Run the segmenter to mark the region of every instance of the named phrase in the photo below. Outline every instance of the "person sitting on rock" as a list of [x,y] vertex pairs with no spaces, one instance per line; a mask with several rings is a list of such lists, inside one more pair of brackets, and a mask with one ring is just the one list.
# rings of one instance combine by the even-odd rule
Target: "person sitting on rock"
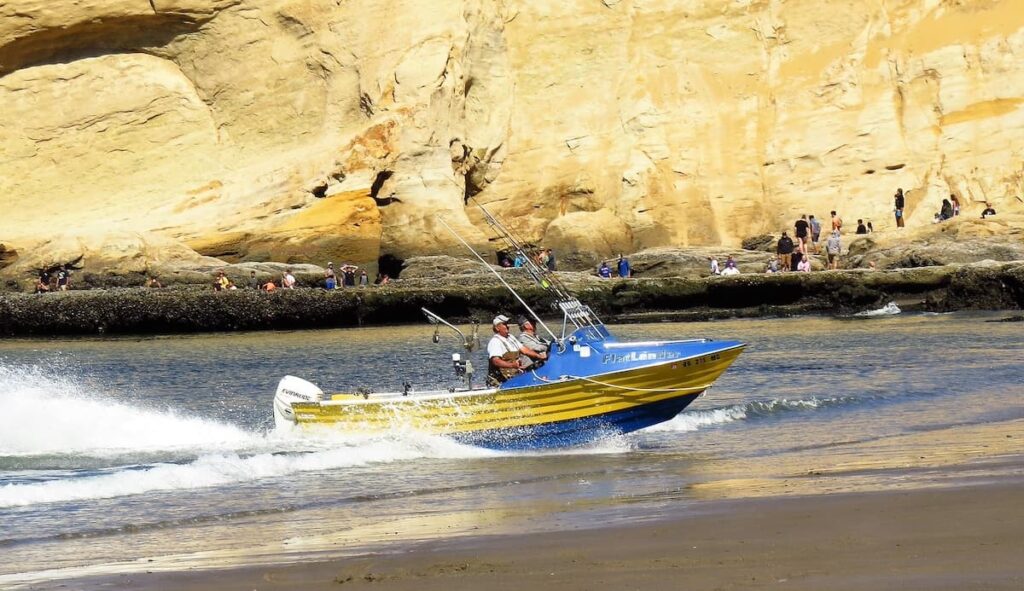
[[985,203],[986,207],[981,214],[981,218],[984,219],[989,216],[996,215],[996,210],[987,202]]
[[275,284],[273,279],[269,279],[267,283],[263,285],[263,290],[266,292],[272,292],[276,290],[277,288],[276,284]]
[[50,286],[51,276],[47,270],[42,270],[37,280],[37,283],[35,287],[35,293],[44,293],[50,291]]
[[862,219],[858,219],[858,223],[857,228],[855,233],[859,235],[862,234],[867,234],[868,230]]
[[774,256],[769,258],[766,268],[766,273],[770,274],[777,273],[779,270],[778,256]]
[[162,288],[163,286],[154,276],[150,276],[146,284],[146,287],[151,288]]
[[942,204],[940,211],[940,220],[944,221],[952,218],[954,214],[953,204],[947,199],[943,199]]
[[607,262],[608,261],[603,261],[598,269],[597,273],[599,277],[607,279],[611,277],[611,270]]
[[730,255],[726,262],[725,267],[722,271],[721,275],[726,276],[731,275],[735,275],[740,274],[740,272],[733,257]]

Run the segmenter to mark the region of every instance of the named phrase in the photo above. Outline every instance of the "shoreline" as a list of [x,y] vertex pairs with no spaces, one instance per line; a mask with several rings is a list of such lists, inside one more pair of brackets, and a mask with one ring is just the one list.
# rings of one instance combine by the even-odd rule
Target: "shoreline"
[[[435,281],[415,279],[381,287],[352,288],[329,291],[310,287],[266,293],[244,289],[222,292],[189,287],[96,289],[40,294],[0,293],[0,336],[34,336],[117,334],[163,334],[351,327],[422,323],[422,306],[461,324],[475,318],[483,322],[497,311],[516,311],[522,307],[498,282],[476,275]],[[916,310],[942,312],[965,310],[1018,310],[1024,307],[1024,261],[875,271],[855,270],[773,274],[743,274],[731,277],[681,278],[645,278],[597,281],[569,273],[559,277],[608,323],[704,320],[743,317],[779,317],[816,314],[842,315],[879,308],[892,301]],[[548,293],[512,274],[513,284],[531,307],[545,312],[551,308]]]
[[417,542],[394,542],[382,553],[328,559],[307,556],[308,561],[274,565],[194,571],[186,570],[102,575],[31,585],[36,589],[62,588],[93,589],[121,587],[140,591],[173,588],[181,591],[374,589],[380,591],[438,591],[455,588],[562,590],[567,589],[719,589],[723,588],[850,589],[1019,589],[1024,583],[1024,565],[1017,560],[1024,550],[1024,515],[1018,509],[1020,480],[995,481],[967,483],[945,488],[705,501],[637,523],[602,525],[595,528],[536,533],[484,534]]

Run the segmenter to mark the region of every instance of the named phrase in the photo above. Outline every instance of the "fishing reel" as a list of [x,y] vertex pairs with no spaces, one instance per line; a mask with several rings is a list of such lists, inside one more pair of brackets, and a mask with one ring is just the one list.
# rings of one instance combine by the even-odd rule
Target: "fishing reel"
[[461,378],[466,377],[467,389],[472,389],[472,377],[474,373],[474,368],[470,359],[462,359],[461,354],[455,353],[452,356],[452,362],[455,375]]

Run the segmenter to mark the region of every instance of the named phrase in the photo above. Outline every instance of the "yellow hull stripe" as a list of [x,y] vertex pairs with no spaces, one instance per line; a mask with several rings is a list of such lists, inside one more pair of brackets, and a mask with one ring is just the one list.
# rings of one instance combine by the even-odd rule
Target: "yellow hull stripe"
[[451,433],[523,427],[590,417],[626,410],[703,391],[720,376],[742,351],[742,346],[726,351],[588,378],[575,378],[537,386],[484,392],[476,395],[462,395],[424,400],[413,397],[380,401],[347,398],[333,403],[293,403],[296,419],[299,424],[328,424],[347,431],[376,432],[405,428],[434,433]]

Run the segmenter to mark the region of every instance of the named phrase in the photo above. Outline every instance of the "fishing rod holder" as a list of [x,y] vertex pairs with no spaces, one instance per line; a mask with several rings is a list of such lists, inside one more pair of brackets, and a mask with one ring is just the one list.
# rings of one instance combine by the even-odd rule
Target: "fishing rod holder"
[[463,359],[459,353],[453,353],[452,358],[453,368],[457,377],[465,377],[467,389],[472,389],[472,378],[475,370],[470,359]]

